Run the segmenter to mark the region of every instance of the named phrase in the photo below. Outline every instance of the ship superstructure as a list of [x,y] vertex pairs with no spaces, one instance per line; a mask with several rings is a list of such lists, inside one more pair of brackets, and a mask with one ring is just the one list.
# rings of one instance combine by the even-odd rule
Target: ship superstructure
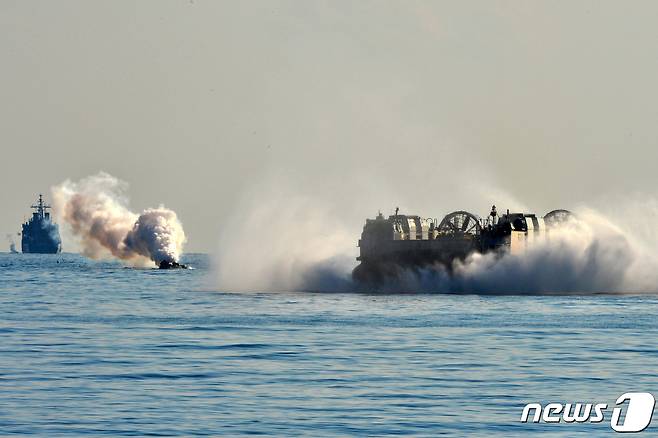
[[375,219],[367,219],[359,243],[360,253],[357,259],[360,263],[353,272],[354,280],[371,283],[378,283],[385,280],[387,276],[396,276],[400,269],[421,268],[433,265],[441,265],[450,272],[455,260],[463,260],[470,254],[475,252],[484,253],[494,251],[516,253],[547,229],[568,220],[572,215],[568,210],[554,210],[542,217],[529,213],[513,213],[507,212],[499,216],[494,205],[487,218],[483,219],[466,211],[456,211],[448,214],[440,221],[415,215],[401,215],[396,207],[395,214],[385,218],[380,212]]
[[23,253],[33,253],[54,254],[61,252],[61,241],[59,233],[58,225],[53,222],[48,211],[51,207],[45,203],[40,193],[37,204],[31,206],[34,211],[31,218],[22,225],[22,231],[21,248]]

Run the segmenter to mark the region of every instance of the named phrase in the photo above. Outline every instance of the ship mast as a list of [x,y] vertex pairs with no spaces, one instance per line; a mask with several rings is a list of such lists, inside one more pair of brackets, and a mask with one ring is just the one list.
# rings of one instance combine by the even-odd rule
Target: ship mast
[[45,214],[46,209],[51,208],[51,206],[44,203],[42,194],[39,194],[39,197],[38,204],[30,206],[32,207],[30,208],[36,209],[39,217],[42,218],[44,217],[44,212]]

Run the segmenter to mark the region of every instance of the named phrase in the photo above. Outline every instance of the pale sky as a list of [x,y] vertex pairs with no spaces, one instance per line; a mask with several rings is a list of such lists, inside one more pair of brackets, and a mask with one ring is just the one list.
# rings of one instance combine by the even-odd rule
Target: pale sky
[[131,205],[136,211],[163,203],[179,214],[189,238],[188,251],[214,251],[221,227],[242,214],[235,209],[245,192],[271,183],[270,174],[282,175],[301,191],[346,213],[358,232],[365,217],[400,206],[420,215],[435,216],[465,208],[485,215],[491,203],[520,205],[540,214],[554,208],[568,208],[626,194],[658,196],[658,2],[652,1],[289,1],[0,1],[0,130],[3,166],[0,176],[0,233],[17,232],[36,195],[67,178],[76,179],[104,170],[130,183]]

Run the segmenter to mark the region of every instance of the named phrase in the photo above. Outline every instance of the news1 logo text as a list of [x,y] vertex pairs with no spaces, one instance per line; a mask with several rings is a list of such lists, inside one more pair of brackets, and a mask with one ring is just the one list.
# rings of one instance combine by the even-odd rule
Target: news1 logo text
[[[605,420],[609,409],[607,403],[548,403],[543,406],[539,403],[529,403],[524,406],[521,416],[521,422],[543,423],[600,423]],[[611,408],[610,425],[614,431],[630,433],[643,431],[650,425],[655,405],[655,398],[651,393],[643,392],[630,392],[623,394],[616,399],[615,406]]]

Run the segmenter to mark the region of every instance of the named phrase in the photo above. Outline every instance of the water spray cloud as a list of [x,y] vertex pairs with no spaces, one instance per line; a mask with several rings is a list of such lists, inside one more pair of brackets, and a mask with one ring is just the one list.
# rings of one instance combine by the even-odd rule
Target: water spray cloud
[[163,261],[178,262],[186,239],[182,226],[175,212],[162,206],[144,210],[140,215],[129,210],[126,194],[127,184],[104,172],[75,182],[68,180],[53,188],[53,197],[56,211],[61,221],[68,225],[72,233],[79,239],[83,254],[92,258],[101,258],[110,255],[135,265],[158,264]]
[[[638,231],[653,228],[626,221],[617,222],[596,210],[581,208],[576,210],[577,219],[549,232],[546,237],[529,242],[525,251],[500,257],[493,254],[473,254],[464,261],[456,262],[450,274],[441,266],[426,267],[422,269],[394,268],[386,282],[375,290],[381,292],[461,293],[494,294],[599,293],[658,293],[658,242]],[[357,264],[355,246],[363,221],[353,223],[335,212],[345,211],[330,207],[316,198],[294,195],[295,191],[279,188],[252,197],[239,209],[241,213],[223,233],[218,258],[218,287],[222,290],[249,291],[289,291],[374,292],[373,288],[353,282],[350,273]],[[641,220],[654,223],[658,216],[645,214]],[[633,211],[633,205],[622,207]]]
[[306,290],[311,285],[334,289],[348,282],[352,257],[345,256],[349,249],[354,246],[352,236],[344,230],[339,221],[310,197],[292,194],[287,190],[273,190],[264,198],[257,197],[248,199],[236,210],[242,213],[234,216],[224,223],[220,239],[220,250],[218,256],[218,285],[222,290],[241,291],[275,291]]

